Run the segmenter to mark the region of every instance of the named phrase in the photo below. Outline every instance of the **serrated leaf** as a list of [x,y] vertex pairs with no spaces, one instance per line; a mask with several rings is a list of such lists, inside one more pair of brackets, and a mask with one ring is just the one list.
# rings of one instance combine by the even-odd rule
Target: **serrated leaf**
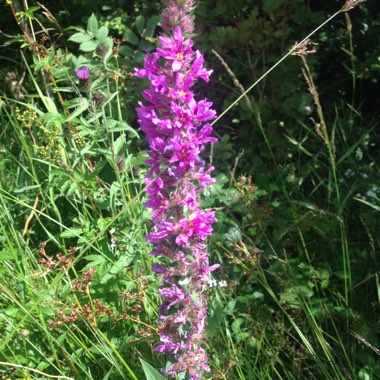
[[96,42],[89,40],[91,41],[87,41],[80,44],[79,49],[84,52],[90,52],[95,50],[98,44]]
[[101,26],[98,30],[96,34],[96,39],[101,42],[105,42],[106,38],[107,38],[109,33],[109,29],[105,26]]
[[88,20],[87,25],[87,30],[88,32],[93,34],[94,35],[97,33],[98,29],[98,22],[96,17],[93,13]]
[[143,368],[144,373],[146,377],[146,380],[165,380],[165,378],[153,367],[148,363],[146,362],[141,358],[139,358],[141,364]]
[[86,42],[91,40],[91,38],[90,36],[80,32],[78,32],[74,34],[67,40],[70,41],[71,41],[75,43],[81,43]]
[[142,35],[144,30],[145,23],[145,19],[142,15],[138,15],[140,16],[137,16],[135,22],[136,28],[139,34]]

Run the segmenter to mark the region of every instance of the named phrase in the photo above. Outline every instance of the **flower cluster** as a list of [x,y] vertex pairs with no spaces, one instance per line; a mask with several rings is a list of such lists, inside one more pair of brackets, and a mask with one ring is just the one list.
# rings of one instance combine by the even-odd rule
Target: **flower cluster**
[[[147,241],[155,246],[151,255],[160,256],[162,264],[153,264],[153,271],[162,277],[162,284],[158,291],[162,301],[159,311],[160,342],[156,347],[156,351],[170,355],[171,359],[163,371],[167,375],[172,376],[188,374],[190,379],[200,379],[203,371],[208,371],[207,356],[202,346],[207,308],[207,300],[204,292],[209,280],[209,273],[215,269],[217,265],[210,266],[206,249],[206,238],[213,233],[211,224],[215,221],[214,211],[200,209],[200,194],[203,188],[215,182],[210,174],[214,167],[205,168],[205,164],[200,155],[206,143],[215,142],[215,138],[211,137],[212,127],[207,122],[215,118],[215,111],[210,108],[212,104],[206,100],[196,101],[191,88],[199,77],[207,82],[212,71],[206,70],[203,65],[204,61],[202,54],[192,49],[192,41],[184,37],[185,32],[180,26],[176,26],[171,33],[160,37],[158,46],[155,52],[148,54],[144,62],[144,68],[136,70],[136,76],[149,79],[150,86],[141,93],[148,104],[139,103],[137,110],[141,128],[145,134],[150,148],[148,162],[151,166],[146,180],[148,199],[146,205],[153,213],[154,230],[147,235]],[[182,1],[186,6],[192,2]],[[174,7],[176,1],[170,1]]]
[[194,22],[192,17],[191,12],[194,6],[194,0],[163,0],[163,3],[167,6],[161,15],[162,25],[163,31],[169,31],[173,29],[178,26],[180,26],[183,33],[192,33],[194,29]]

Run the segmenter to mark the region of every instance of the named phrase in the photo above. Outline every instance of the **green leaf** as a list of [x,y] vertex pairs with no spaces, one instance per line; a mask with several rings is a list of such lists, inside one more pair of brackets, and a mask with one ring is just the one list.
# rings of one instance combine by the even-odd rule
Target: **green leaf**
[[138,45],[139,39],[135,33],[132,30],[128,29],[125,32],[123,37],[130,43],[134,45]]
[[94,35],[97,33],[98,29],[98,22],[96,17],[93,13],[88,20],[87,26],[87,30],[88,32],[93,34]]
[[86,42],[92,39],[91,38],[89,35],[79,32],[78,32],[74,34],[67,40],[77,43],[81,43]]
[[109,132],[116,132],[127,131],[129,132],[136,137],[139,138],[139,135],[137,131],[131,127],[128,123],[124,122],[117,122],[115,126],[110,127],[106,127]]
[[98,30],[96,34],[96,39],[101,42],[105,42],[106,38],[107,38],[109,33],[109,29],[105,26],[101,26]]
[[267,1],[263,2],[263,7],[264,11],[268,12],[272,12],[274,11],[278,8],[283,4],[283,0],[265,0]]
[[130,265],[133,261],[136,255],[128,256],[125,254],[119,258],[112,266],[109,270],[102,278],[100,282],[102,284],[103,284],[107,283],[110,279],[114,277],[123,271],[123,269]]
[[36,189],[41,187],[41,185],[37,184],[39,185],[34,185],[26,186],[22,188],[18,189],[15,189],[13,192],[17,194],[18,193],[22,193],[29,190]]
[[82,227],[73,227],[69,229],[64,231],[60,234],[60,237],[66,238],[77,237],[83,234],[83,230]]
[[87,41],[80,44],[79,49],[84,52],[90,52],[95,50],[98,44],[96,42],[89,40],[91,41]]
[[87,259],[85,260],[91,261],[81,270],[84,271],[85,271],[92,267],[95,267],[100,265],[106,262],[107,261],[105,257],[100,255],[89,255],[83,258]]
[[355,197],[352,199],[356,199],[355,200],[360,202],[368,206],[377,211],[380,211],[380,207],[379,206],[364,200],[360,198]]
[[86,110],[88,109],[90,105],[89,101],[85,98],[82,98],[80,101],[78,106],[74,111],[66,120],[66,122],[68,122],[72,120],[81,114]]
[[153,367],[148,363],[146,362],[141,358],[139,359],[143,368],[144,373],[146,377],[146,380],[165,380],[165,378]]
[[151,16],[153,17],[149,18],[146,24],[145,30],[144,37],[153,37],[155,29],[157,26],[160,19],[159,16]]
[[145,18],[141,15],[140,15],[136,17],[135,24],[138,32],[141,36],[143,34],[145,23]]
[[121,56],[128,57],[128,56],[131,57],[133,55],[134,51],[133,49],[126,45],[122,45],[121,47],[120,45],[119,53]]
[[3,251],[1,251],[0,254],[0,263],[1,261],[10,260],[15,260],[16,258],[11,252]]
[[125,135],[120,135],[113,143],[113,151],[115,155],[118,155],[123,152],[123,151],[125,147],[126,139],[125,140]]
[[115,214],[116,212],[116,206],[121,202],[118,202],[118,195],[121,189],[120,184],[117,182],[113,182],[110,189],[110,205],[111,209]]

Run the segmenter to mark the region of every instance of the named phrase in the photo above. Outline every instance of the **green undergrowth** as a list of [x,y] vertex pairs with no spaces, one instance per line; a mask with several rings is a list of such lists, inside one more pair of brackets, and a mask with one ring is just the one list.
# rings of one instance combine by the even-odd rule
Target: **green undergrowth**
[[[211,262],[221,264],[208,287],[209,313],[206,344],[212,372],[204,377],[213,380],[317,379],[378,379],[379,367],[379,285],[378,244],[380,200],[377,119],[360,90],[380,76],[380,67],[374,58],[380,51],[360,55],[357,25],[378,25],[365,5],[352,11],[364,15],[358,24],[341,11],[313,36],[319,43],[316,54],[284,57],[292,46],[334,14],[330,9],[310,9],[303,2],[281,1],[220,1],[215,8],[210,0],[200,2],[196,17],[202,34],[194,37],[214,70],[211,86],[196,88],[213,100],[219,114],[228,109],[214,126],[219,142],[205,152],[205,160],[215,165],[216,184],[204,192],[204,207],[216,208],[218,221],[209,248]],[[145,210],[146,144],[136,125],[134,109],[144,84],[132,77],[134,68],[141,66],[146,51],[153,50],[160,28],[154,1],[136,5],[124,9],[101,8],[80,27],[61,28],[60,9],[55,8],[57,18],[40,4],[18,12],[20,26],[27,34],[8,37],[7,44],[22,68],[24,79],[12,87],[3,87],[0,103],[0,379],[38,379],[57,378],[105,380],[130,379],[164,379],[158,372],[166,360],[152,350],[158,339],[158,283],[151,271],[152,260],[144,236],[151,229],[150,214]],[[338,49],[346,54],[335,83],[321,68],[325,59],[335,57]],[[83,65],[90,68],[92,82],[79,83],[74,71]],[[78,23],[74,2],[64,11]],[[5,66],[5,79],[22,73]],[[47,24],[53,30],[42,41],[41,32]],[[256,82],[250,93],[244,90]],[[246,63],[239,58],[243,51]],[[8,12],[11,5],[2,5]]]

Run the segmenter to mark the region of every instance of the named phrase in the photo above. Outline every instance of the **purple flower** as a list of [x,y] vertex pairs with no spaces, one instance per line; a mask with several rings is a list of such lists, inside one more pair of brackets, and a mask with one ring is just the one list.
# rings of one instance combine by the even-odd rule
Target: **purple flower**
[[88,67],[84,66],[82,67],[81,67],[75,71],[76,77],[81,81],[85,81],[89,79],[90,77],[90,71]]
[[209,371],[206,352],[201,348],[205,333],[204,329],[207,311],[207,302],[204,293],[210,272],[216,269],[219,265],[209,265],[208,254],[206,250],[206,240],[213,233],[212,225],[215,221],[215,211],[200,209],[200,196],[203,188],[212,184],[214,180],[210,174],[214,167],[207,168],[200,155],[206,144],[217,140],[211,136],[212,128],[207,122],[215,118],[215,111],[211,109],[212,104],[205,99],[197,101],[191,89],[198,79],[208,82],[211,71],[204,68],[204,60],[201,52],[192,50],[192,41],[184,36],[192,27],[192,18],[188,13],[194,4],[193,0],[164,0],[167,7],[162,16],[163,29],[169,33],[159,37],[159,45],[154,53],[146,55],[143,68],[135,70],[135,76],[149,79],[149,87],[142,92],[145,103],[140,102],[137,110],[140,127],[145,134],[149,147],[149,159],[145,162],[151,166],[146,179],[148,201],[144,205],[151,211],[154,228],[146,237],[147,241],[154,246],[151,255],[160,257],[160,264],[153,264],[152,270],[162,278],[162,285],[158,288],[162,302],[159,308],[160,342],[154,350],[171,356],[170,364],[163,371],[166,375],[174,376],[188,371],[191,380],[201,378],[203,371]]

